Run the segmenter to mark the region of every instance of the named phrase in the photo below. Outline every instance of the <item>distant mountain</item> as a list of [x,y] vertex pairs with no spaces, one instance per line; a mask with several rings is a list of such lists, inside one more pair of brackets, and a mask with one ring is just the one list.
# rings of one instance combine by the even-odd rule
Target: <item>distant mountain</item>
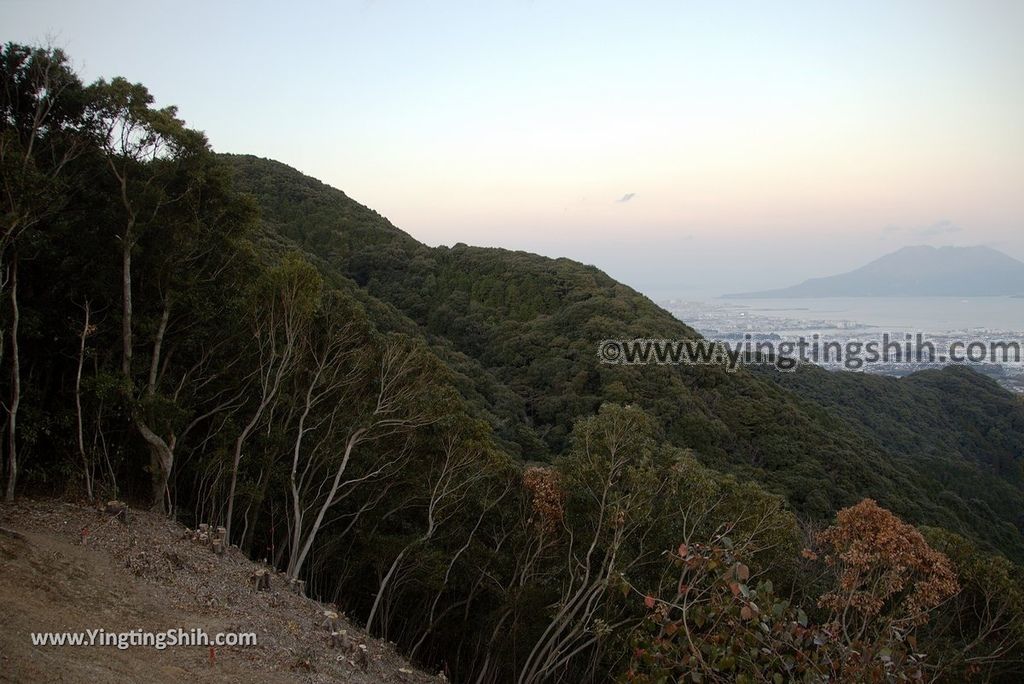
[[797,285],[780,289],[724,295],[729,298],[797,298],[909,296],[995,296],[1024,294],[1024,263],[996,250],[986,247],[948,247],[914,246],[904,248],[875,260],[856,270],[835,276],[809,279]]

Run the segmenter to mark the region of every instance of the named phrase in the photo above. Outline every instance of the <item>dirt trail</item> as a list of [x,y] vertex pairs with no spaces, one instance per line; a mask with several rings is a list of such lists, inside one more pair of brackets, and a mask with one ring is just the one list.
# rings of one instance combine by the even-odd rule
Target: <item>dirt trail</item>
[[[48,501],[29,501],[0,507],[0,682],[178,682],[192,680],[222,682],[442,682],[412,668],[387,644],[368,637],[342,619],[336,630],[348,644],[332,648],[322,605],[288,591],[281,576],[273,575],[270,591],[256,591],[250,579],[257,566],[234,548],[219,557],[205,544],[197,543],[184,527],[152,513],[131,511],[127,524],[86,506]],[[136,645],[123,651],[113,646],[33,646],[30,633],[80,631],[98,628],[111,632],[204,629],[210,636],[218,632],[255,632],[258,646],[216,647],[212,660],[209,647],[154,648]],[[83,528],[89,528],[83,545]]]

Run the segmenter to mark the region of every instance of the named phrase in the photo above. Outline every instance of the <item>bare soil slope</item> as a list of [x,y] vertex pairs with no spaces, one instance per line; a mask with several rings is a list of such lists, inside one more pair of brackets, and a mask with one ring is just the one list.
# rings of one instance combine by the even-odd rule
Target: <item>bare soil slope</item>
[[[345,646],[332,647],[324,612],[330,608],[289,591],[281,576],[273,575],[270,591],[256,591],[250,578],[258,567],[235,548],[216,556],[206,544],[197,543],[185,527],[149,512],[131,511],[127,523],[86,506],[48,501],[30,501],[0,506],[0,681],[31,682],[177,682],[194,680],[221,682],[436,682],[440,680],[415,670],[398,656],[390,645],[371,638],[342,620],[335,630],[344,632]],[[215,648],[213,655],[207,647],[154,648],[136,645],[123,651],[113,646],[33,646],[30,633],[81,631],[100,628],[110,632],[201,628],[211,635],[217,632],[256,632],[258,646]],[[83,544],[83,528],[89,528]]]

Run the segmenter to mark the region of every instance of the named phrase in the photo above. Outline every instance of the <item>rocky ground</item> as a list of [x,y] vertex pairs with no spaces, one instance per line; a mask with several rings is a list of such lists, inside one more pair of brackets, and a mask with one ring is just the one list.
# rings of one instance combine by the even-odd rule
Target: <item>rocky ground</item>
[[[130,509],[126,520],[84,505],[47,501],[24,501],[0,506],[0,681],[33,682],[177,682],[189,680],[225,682],[440,682],[444,679],[421,673],[402,659],[389,644],[373,639],[340,616],[332,631],[326,624],[333,609],[290,591],[282,575],[271,574],[270,590],[257,591],[252,575],[261,568],[232,547],[219,556],[192,531],[159,515]],[[256,632],[257,646],[156,648],[138,645],[124,650],[111,646],[33,646],[30,633],[96,630],[115,632],[202,628],[207,632]]]

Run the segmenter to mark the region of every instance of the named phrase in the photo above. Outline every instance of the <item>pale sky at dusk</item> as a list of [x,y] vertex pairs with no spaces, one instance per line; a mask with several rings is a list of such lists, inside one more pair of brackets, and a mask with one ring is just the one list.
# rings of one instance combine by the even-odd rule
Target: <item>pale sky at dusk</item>
[[1024,2],[1017,0],[938,0],[871,2],[463,2],[242,3],[200,2],[151,3],[0,0],[0,41],[51,42],[68,50],[86,80],[118,74],[147,85],[161,104],[176,104],[189,125],[205,130],[216,150],[276,158],[343,190],[427,244],[467,243],[521,249],[587,261],[649,294],[736,291],[780,286],[857,267],[868,260],[908,244],[987,244],[1024,260]]

